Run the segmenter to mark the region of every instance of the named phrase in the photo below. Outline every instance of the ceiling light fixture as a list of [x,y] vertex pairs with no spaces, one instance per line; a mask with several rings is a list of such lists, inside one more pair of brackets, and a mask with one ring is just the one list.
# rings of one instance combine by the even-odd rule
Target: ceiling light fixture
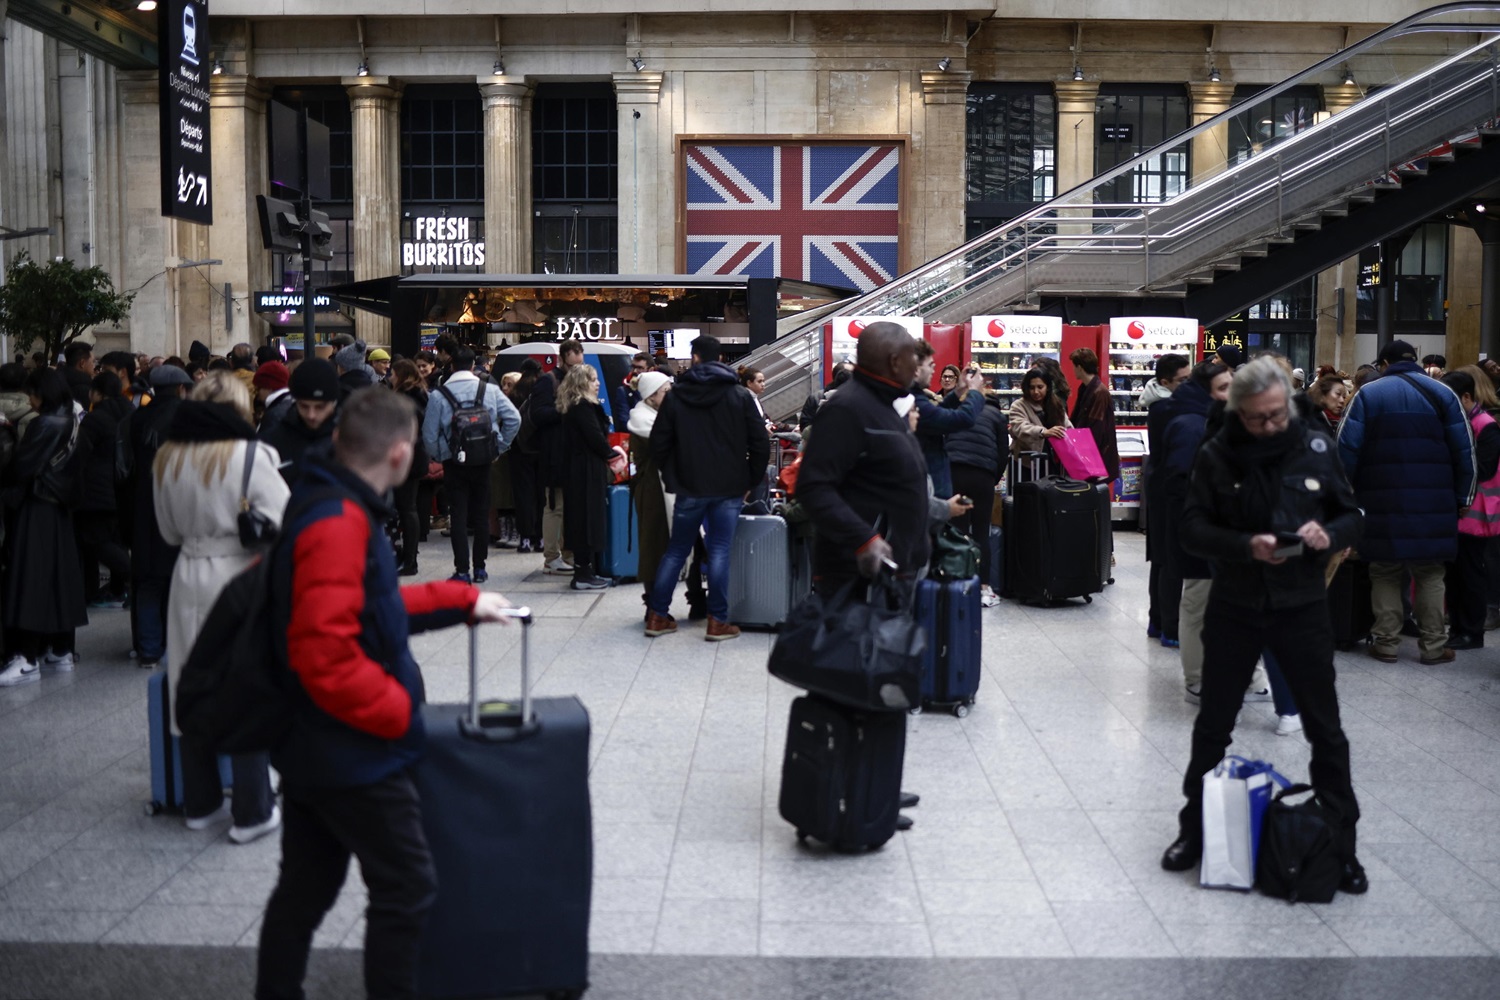
[[221,59],[215,58],[213,62],[212,71],[212,75],[217,76],[223,75],[224,71],[224,66]]
[[1356,82],[1351,70],[1346,66],[1342,81],[1342,85],[1347,86],[1354,86]]
[[362,78],[370,76],[370,71],[367,62],[362,60],[359,65],[357,71],[357,76]]
[[505,73],[505,67],[502,59],[498,58],[494,62],[492,72],[494,76],[503,76]]
[[148,12],[155,11],[159,4],[154,0],[141,0],[137,4],[136,10],[143,12]]
[[1221,82],[1221,75],[1219,70],[1215,65],[1210,69],[1208,78],[1210,82],[1216,83]]
[[636,71],[639,72],[644,70],[646,64],[642,57],[642,54],[639,50],[636,55],[631,60],[631,64]]
[[1482,214],[1486,212],[1486,206],[1482,203],[1476,203],[1474,208],[1475,212]]
[[1084,74],[1080,66],[1075,64],[1073,68],[1072,77],[1073,81],[1084,81]]
[[937,67],[940,72],[947,72],[951,65],[951,57],[944,56],[937,64]]

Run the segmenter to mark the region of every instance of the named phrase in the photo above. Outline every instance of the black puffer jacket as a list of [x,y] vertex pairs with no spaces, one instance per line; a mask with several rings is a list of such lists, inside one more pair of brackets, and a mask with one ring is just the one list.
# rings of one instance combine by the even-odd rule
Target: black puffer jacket
[[985,395],[985,404],[973,427],[953,432],[946,437],[946,449],[950,465],[965,465],[985,470],[997,479],[1008,462],[1009,440],[1007,411],[1002,409],[1000,396]]
[[121,423],[132,411],[131,403],[121,395],[101,400],[84,418],[79,429],[78,471],[81,478],[81,500],[78,510],[113,512],[117,509],[115,481],[116,437]]
[[277,449],[281,464],[279,470],[289,486],[295,484],[308,457],[314,454],[327,458],[332,453],[332,435],[335,423],[333,418],[328,419],[316,429],[310,428],[304,423],[299,412],[294,407],[278,425],[267,431],[263,428],[259,439]]
[[[1213,568],[1212,598],[1255,609],[1298,607],[1327,599],[1323,570],[1329,555],[1359,542],[1363,516],[1345,477],[1332,441],[1296,417],[1286,432],[1267,438],[1252,437],[1234,413],[1226,413],[1223,429],[1203,444],[1194,463],[1190,489],[1179,526],[1182,546],[1188,552],[1209,560]],[[1251,558],[1250,537],[1260,533],[1294,532],[1309,519],[1321,523],[1332,541],[1328,549],[1288,559],[1278,566]]]
[[652,430],[650,445],[668,492],[695,497],[723,497],[741,495],[764,480],[770,456],[770,442],[765,423],[749,390],[740,385],[734,370],[720,362],[699,363],[678,377],[662,404]]

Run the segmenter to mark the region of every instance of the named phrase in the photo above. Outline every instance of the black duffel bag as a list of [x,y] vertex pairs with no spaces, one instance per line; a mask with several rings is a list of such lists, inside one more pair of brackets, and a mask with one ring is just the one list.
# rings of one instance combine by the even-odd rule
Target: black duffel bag
[[928,641],[923,628],[917,623],[903,590],[883,573],[869,582],[866,597],[856,596],[861,580],[855,579],[827,598],[813,592],[793,609],[775,641],[768,663],[770,674],[789,683],[861,711],[908,710],[920,704],[922,657]]
[[1315,795],[1295,804],[1284,800],[1291,796],[1314,791],[1308,784],[1295,784],[1277,793],[1264,814],[1256,862],[1256,885],[1264,894],[1294,902],[1326,903],[1333,899],[1342,878],[1343,864],[1336,838],[1337,820]]

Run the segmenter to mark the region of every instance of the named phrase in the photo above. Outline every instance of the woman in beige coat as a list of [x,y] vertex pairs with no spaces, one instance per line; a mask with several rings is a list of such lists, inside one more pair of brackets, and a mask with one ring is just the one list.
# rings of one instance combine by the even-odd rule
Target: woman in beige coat
[[1053,391],[1051,382],[1041,370],[1033,368],[1022,378],[1022,394],[1011,406],[1008,413],[1008,429],[1014,445],[1011,453],[1030,452],[1045,452],[1047,438],[1061,438],[1072,425],[1061,401]]
[[[252,507],[279,525],[290,492],[278,469],[279,457],[274,449],[255,440],[249,391],[230,372],[209,372],[175,414],[154,464],[156,517],[164,540],[180,549],[171,581],[167,621],[167,661],[169,690],[175,690],[180,672],[211,609],[225,585],[252,562],[256,552],[243,547],[238,530],[242,485],[248,452],[254,447],[247,495]],[[266,754],[237,755],[233,759],[233,806],[227,810],[216,755],[187,737],[181,740],[185,822],[189,829],[204,829],[232,814],[231,841],[245,844],[278,828],[281,815],[271,792]],[[172,730],[178,734],[174,708]]]

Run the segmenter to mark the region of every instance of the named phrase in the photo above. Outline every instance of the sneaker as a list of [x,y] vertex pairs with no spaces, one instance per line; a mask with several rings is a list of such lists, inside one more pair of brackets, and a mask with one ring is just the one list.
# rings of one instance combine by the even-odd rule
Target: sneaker
[[160,664],[160,659],[141,659],[137,664],[139,668],[144,669],[155,670]]
[[1174,649],[1180,648],[1180,641],[1177,639],[1173,639],[1164,636],[1160,638],[1160,644],[1163,648]]
[[482,584],[488,581],[489,575],[485,569],[476,569],[472,576],[472,582],[476,584]]
[[544,574],[553,575],[573,575],[575,567],[560,556],[552,560],[544,563],[543,570]]
[[122,598],[101,597],[87,603],[90,609],[98,609],[103,610],[107,609],[118,610],[122,610],[127,607],[126,600]]
[[998,605],[1001,599],[997,594],[986,585],[982,590],[981,603],[981,607],[993,607]]
[[1278,716],[1278,722],[1275,732],[1277,736],[1288,736],[1300,733],[1304,728],[1299,714]]
[[645,636],[653,638],[677,632],[677,624],[674,618],[668,614],[659,614],[648,610],[645,625]]
[[1243,701],[1247,703],[1252,702],[1267,702],[1272,700],[1272,694],[1269,687],[1259,689],[1249,688],[1244,696]]
[[246,827],[232,826],[229,832],[229,838],[233,843],[241,845],[248,844],[280,828],[282,820],[281,811],[278,805],[273,804],[271,814],[264,822]]
[[1185,686],[1185,700],[1191,704],[1200,704],[1201,700],[1201,683],[1199,684],[1189,684]]
[[1153,623],[1149,623],[1146,632],[1148,638],[1159,638],[1161,634],[1158,624]]
[[398,571],[398,576],[413,576],[418,575],[419,570],[417,565],[414,563],[401,566]]
[[194,831],[201,831],[231,817],[231,808],[228,800],[224,800],[216,810],[209,814],[199,817],[184,817],[184,824],[187,829]]
[[42,665],[50,667],[59,672],[72,672],[77,662],[77,654],[71,652],[59,654],[55,654],[49,650],[42,659]]
[[531,539],[521,539],[517,548],[517,552],[528,554],[534,551]]
[[14,686],[39,680],[40,674],[38,666],[33,664],[22,656],[17,655],[12,657],[0,674],[0,686]]
[[461,582],[467,584],[473,583],[473,580],[468,572],[456,572],[448,578],[452,581]]
[[708,623],[705,637],[705,641],[714,642],[729,640],[739,637],[741,633],[738,626],[725,622],[721,622],[710,615],[707,619]]
[[574,578],[570,584],[571,589],[577,591],[584,591],[608,589],[613,585],[613,581],[595,576]]

